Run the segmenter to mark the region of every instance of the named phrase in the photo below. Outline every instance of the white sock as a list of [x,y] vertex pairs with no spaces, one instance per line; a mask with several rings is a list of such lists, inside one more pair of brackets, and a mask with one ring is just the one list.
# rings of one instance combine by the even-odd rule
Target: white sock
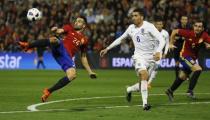
[[140,88],[139,83],[137,83],[127,88],[127,91],[128,93],[133,92],[140,91],[140,90],[139,86]]
[[146,80],[142,80],[141,83],[141,92],[143,104],[143,108],[145,104],[147,104],[148,93],[147,86],[148,84]]
[[149,78],[148,85],[149,83],[150,85],[155,78],[157,73],[156,69],[155,71],[152,71]]

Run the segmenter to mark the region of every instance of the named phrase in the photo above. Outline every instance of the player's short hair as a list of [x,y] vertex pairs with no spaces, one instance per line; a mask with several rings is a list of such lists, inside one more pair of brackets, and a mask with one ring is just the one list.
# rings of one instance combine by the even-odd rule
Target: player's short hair
[[86,25],[87,23],[87,18],[85,16],[81,15],[77,18],[82,18],[84,21]]
[[154,19],[155,22],[163,22],[163,17],[159,16],[155,16]]
[[144,9],[140,8],[137,8],[133,10],[133,12],[137,12],[142,16],[144,17],[145,15]]
[[204,24],[204,22],[200,19],[195,19],[193,23],[193,24],[197,23],[201,23]]

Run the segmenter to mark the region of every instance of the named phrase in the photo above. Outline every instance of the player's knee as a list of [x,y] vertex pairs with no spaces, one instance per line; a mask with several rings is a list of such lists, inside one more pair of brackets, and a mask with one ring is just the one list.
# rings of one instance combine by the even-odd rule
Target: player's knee
[[182,80],[186,80],[188,76],[187,74],[182,71],[181,71],[178,77]]
[[192,68],[192,70],[193,72],[198,71],[200,71],[201,73],[202,69],[199,65],[194,65]]
[[68,79],[71,81],[75,79],[76,79],[77,75],[76,77],[76,73],[69,73],[71,74],[67,74]]
[[139,75],[142,81],[143,80],[147,80],[149,76],[147,71],[145,70],[141,70],[143,71],[139,71]]
[[180,76],[178,77],[182,80],[186,80],[188,78],[185,76]]
[[76,72],[77,71],[73,68],[68,68],[70,69],[67,69],[66,73],[69,80],[73,80],[77,77]]
[[76,73],[71,75],[71,80],[75,80],[77,76]]

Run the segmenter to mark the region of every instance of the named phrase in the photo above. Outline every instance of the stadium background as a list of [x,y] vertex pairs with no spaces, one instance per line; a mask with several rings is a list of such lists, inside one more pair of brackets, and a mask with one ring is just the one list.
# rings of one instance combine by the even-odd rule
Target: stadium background
[[[27,41],[45,38],[49,36],[50,27],[55,26],[61,26],[69,21],[74,21],[74,18],[81,14],[87,17],[88,26],[86,33],[90,40],[87,52],[91,64],[93,68],[131,68],[132,60],[130,59],[133,49],[132,41],[128,39],[124,41],[121,45],[112,50],[112,54],[104,58],[100,58],[98,54],[100,50],[108,45],[121,35],[130,23],[129,18],[129,13],[135,8],[144,8],[146,17],[146,19],[152,22],[155,16],[161,16],[164,18],[165,28],[169,33],[178,25],[181,14],[189,16],[189,23],[192,23],[194,19],[199,18],[203,19],[207,33],[210,28],[210,18],[209,12],[210,1],[206,0],[1,0],[0,3],[0,63],[0,69],[36,69],[36,55],[35,50],[31,55],[22,53],[16,42],[19,41]],[[33,7],[38,8],[43,14],[43,18],[39,21],[33,22],[29,22],[26,17],[27,10]],[[200,52],[200,64],[206,69],[210,69],[210,59],[209,50],[202,49]],[[44,57],[44,61],[48,69],[59,69],[59,67],[50,55],[50,50],[47,49]],[[173,53],[169,53],[166,60],[162,60],[161,68],[174,68],[174,60],[171,58]],[[77,67],[81,69],[81,63],[76,56]],[[15,60],[19,57],[21,57],[18,62]]]

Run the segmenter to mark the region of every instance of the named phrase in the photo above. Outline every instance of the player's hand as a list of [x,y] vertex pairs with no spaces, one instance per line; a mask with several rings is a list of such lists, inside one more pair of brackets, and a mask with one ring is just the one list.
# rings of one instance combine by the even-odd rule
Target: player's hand
[[161,53],[160,52],[156,52],[154,55],[154,60],[156,61],[160,60],[161,56]]
[[89,75],[91,79],[96,79],[97,77],[96,73],[92,73],[90,74]]
[[164,54],[163,53],[162,58],[166,58],[166,54]]
[[210,49],[210,43],[204,42],[206,49]]
[[108,49],[106,48],[100,51],[100,56],[103,57],[108,51]]
[[169,44],[169,51],[171,51],[175,49],[176,48],[177,48],[175,45],[171,44]]

